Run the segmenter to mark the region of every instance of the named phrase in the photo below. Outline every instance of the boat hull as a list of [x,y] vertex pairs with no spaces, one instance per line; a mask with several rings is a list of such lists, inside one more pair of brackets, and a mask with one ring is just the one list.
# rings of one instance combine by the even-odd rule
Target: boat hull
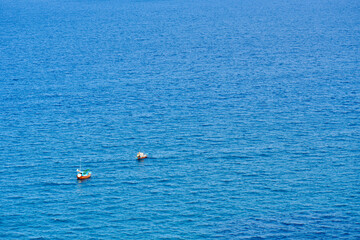
[[139,160],[147,158],[147,155],[145,155],[141,157],[137,157],[137,160]]
[[77,179],[81,180],[90,178],[91,177],[91,173],[85,176],[78,176],[77,174]]

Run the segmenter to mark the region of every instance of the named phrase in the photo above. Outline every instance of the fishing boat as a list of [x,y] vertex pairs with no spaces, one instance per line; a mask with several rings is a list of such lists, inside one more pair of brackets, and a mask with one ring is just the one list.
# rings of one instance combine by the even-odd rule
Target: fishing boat
[[137,160],[139,160],[147,158],[147,154],[145,154],[141,152],[140,151],[137,155]]
[[83,171],[77,169],[77,179],[81,180],[90,178],[91,177],[91,173],[90,169],[87,169]]

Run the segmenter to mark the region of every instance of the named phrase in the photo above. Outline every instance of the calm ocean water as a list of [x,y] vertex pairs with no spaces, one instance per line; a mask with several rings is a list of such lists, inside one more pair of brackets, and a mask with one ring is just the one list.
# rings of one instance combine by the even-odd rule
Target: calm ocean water
[[[156,0],[19,0],[0,0],[0,239],[311,239],[360,239],[360,2],[356,0],[285,1],[245,0],[206,1]],[[75,180],[81,159],[83,168],[90,168],[94,174],[91,179],[81,182]],[[134,160],[138,150],[147,153],[151,157],[141,162]]]

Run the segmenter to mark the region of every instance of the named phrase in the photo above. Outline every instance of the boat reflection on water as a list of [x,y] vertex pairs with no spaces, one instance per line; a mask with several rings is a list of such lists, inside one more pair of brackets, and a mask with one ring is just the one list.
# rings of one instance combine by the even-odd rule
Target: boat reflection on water
[[77,179],[77,183],[81,183],[89,181],[91,181],[91,178],[86,178],[88,179]]

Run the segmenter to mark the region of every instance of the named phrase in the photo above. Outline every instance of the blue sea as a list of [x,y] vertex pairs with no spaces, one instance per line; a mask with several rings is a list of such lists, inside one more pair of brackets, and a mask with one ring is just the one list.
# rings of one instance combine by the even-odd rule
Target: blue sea
[[[360,2],[356,0],[222,0],[0,0],[0,239],[327,239],[360,239]],[[81,164],[82,169],[91,169],[93,177],[84,181],[76,180],[76,171]],[[150,157],[137,162],[136,155],[140,150]]]

